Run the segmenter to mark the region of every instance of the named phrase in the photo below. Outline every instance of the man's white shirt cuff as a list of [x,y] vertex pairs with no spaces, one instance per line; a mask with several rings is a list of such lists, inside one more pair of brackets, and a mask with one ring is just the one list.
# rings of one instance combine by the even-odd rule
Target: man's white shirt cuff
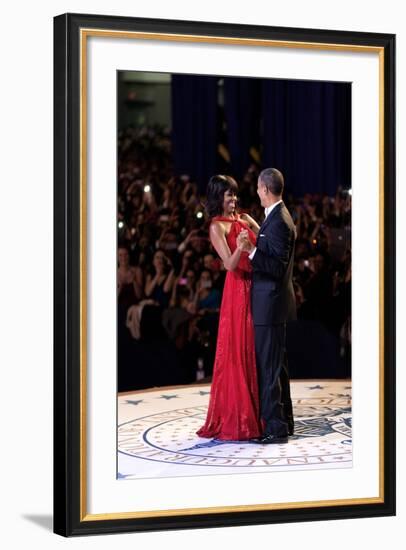
[[248,255],[250,256],[248,256],[250,260],[252,260],[254,256],[257,249],[256,246],[251,253]]

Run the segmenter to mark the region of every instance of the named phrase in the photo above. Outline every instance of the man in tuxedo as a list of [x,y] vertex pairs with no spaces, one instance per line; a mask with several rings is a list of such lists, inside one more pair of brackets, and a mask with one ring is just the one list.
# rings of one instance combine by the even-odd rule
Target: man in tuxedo
[[249,240],[247,232],[243,230],[238,238],[244,245],[244,249],[249,252],[249,256],[253,270],[252,298],[252,310],[255,332],[255,344],[261,414],[264,429],[262,437],[251,441],[262,444],[283,443],[288,442],[288,435],[292,435],[294,427],[289,378],[286,359],[286,322],[296,319],[296,306],[292,278],[296,229],[288,210],[282,200],[284,181],[282,173],[273,167],[261,171],[258,180],[257,192],[265,211],[265,219],[259,230],[255,247]]

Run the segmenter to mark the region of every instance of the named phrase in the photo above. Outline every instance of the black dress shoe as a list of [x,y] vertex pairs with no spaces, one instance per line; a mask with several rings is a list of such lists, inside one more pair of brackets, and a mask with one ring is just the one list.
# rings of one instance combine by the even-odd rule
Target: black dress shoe
[[266,435],[262,436],[261,437],[250,440],[251,442],[261,444],[283,444],[288,443],[288,436],[279,436],[271,434]]

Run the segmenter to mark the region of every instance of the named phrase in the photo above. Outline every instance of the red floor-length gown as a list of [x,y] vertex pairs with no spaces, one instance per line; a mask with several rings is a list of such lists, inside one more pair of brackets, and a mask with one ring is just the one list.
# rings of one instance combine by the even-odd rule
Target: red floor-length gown
[[[248,253],[243,251],[237,267],[234,271],[227,271],[223,291],[220,312],[216,352],[214,364],[209,406],[205,424],[196,432],[200,437],[239,441],[257,437],[261,434],[259,415],[259,403],[255,354],[254,328],[251,311],[251,296],[252,270]],[[213,218],[212,222],[221,221],[233,222],[226,239],[232,254],[237,246],[236,239],[241,229],[247,229],[251,241],[255,244],[256,236],[252,230],[239,219],[234,220],[219,216]]]

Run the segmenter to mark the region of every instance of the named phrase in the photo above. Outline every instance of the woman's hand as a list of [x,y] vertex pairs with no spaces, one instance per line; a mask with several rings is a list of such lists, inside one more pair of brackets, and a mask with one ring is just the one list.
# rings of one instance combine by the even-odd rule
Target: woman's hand
[[240,218],[244,221],[245,221],[252,231],[256,234],[258,234],[260,226],[258,224],[250,215],[246,213],[242,213],[240,216]]
[[170,258],[166,256],[165,257],[165,261],[170,271],[173,270],[173,264]]
[[249,239],[248,234],[248,230],[241,230],[237,237],[237,245],[238,249],[242,251],[251,252],[254,247]]

